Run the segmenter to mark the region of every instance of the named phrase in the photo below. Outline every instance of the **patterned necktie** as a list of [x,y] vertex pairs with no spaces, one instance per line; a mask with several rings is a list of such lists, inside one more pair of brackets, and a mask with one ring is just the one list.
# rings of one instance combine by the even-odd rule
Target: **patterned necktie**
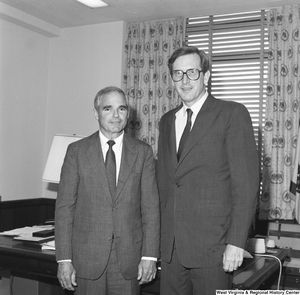
[[185,143],[189,135],[191,127],[191,118],[193,113],[191,109],[189,108],[185,111],[187,111],[187,120],[185,128],[181,137],[177,154],[178,161],[179,160]]
[[105,164],[108,181],[111,194],[113,198],[115,197],[116,189],[116,165],[115,154],[112,148],[116,141],[110,140],[106,143],[109,145],[109,148],[106,154]]

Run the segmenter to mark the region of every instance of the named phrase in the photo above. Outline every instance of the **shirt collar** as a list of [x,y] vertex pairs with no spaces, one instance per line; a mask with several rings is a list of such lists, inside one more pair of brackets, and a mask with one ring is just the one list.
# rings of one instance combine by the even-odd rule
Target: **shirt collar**
[[[123,142],[124,132],[125,131],[123,131],[120,136],[119,135],[116,139],[112,139],[116,142],[115,143],[114,147],[120,150],[121,150]],[[99,135],[102,149],[108,147],[107,142],[107,141],[111,139],[106,138],[103,133],[99,130]]]
[[208,96],[208,92],[206,91],[204,95],[191,107],[186,106],[183,101],[183,105],[182,110],[183,114],[185,114],[187,109],[189,108],[193,111],[193,115],[195,115],[195,117],[196,117],[204,103]]

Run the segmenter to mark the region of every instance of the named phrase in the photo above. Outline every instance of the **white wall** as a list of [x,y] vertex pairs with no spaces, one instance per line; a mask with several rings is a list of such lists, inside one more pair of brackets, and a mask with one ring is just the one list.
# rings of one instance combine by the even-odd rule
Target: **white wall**
[[[49,150],[54,134],[74,134],[87,136],[94,132],[98,129],[98,122],[94,119],[93,106],[93,101],[96,94],[99,90],[106,86],[113,85],[121,88],[122,72],[123,35],[125,24],[122,22],[110,23],[72,28],[63,30],[59,38],[52,38],[50,42],[49,85],[46,125],[46,152]],[[56,188],[50,185],[44,185],[43,196],[48,198],[56,197]]]
[[8,200],[30,198],[37,198],[42,196],[41,184],[40,177],[43,170],[42,164],[44,160],[44,141],[47,95],[47,86],[49,51],[49,38],[46,37],[0,19],[0,36],[1,40],[0,53],[0,195],[2,195],[2,200]]
[[98,127],[97,123],[93,116],[93,99],[98,90],[108,85],[121,86],[122,68],[122,54],[123,36],[125,24],[121,22],[64,29],[58,37],[51,38],[5,20],[0,20],[0,177],[0,193],[2,201],[32,198],[49,197],[56,198],[56,189],[41,181],[45,164],[54,134],[75,134],[87,135],[95,131]]

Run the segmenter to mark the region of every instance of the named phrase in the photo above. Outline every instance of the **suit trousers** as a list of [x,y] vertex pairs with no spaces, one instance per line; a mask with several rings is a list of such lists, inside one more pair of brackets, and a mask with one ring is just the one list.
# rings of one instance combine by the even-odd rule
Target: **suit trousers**
[[176,248],[174,246],[171,263],[167,263],[162,260],[161,265],[161,284],[160,295],[215,295],[215,290],[230,290],[232,285],[232,280],[233,278],[232,273],[225,273],[222,266],[199,268],[187,268],[182,265],[179,259]]
[[[117,259],[115,247],[114,242],[113,242],[108,264],[103,274],[96,280],[92,280],[77,278],[77,285],[75,295],[131,295],[140,295],[140,290],[139,281],[135,278],[131,280],[125,280],[120,271],[119,266]],[[137,270],[138,273],[138,267]]]

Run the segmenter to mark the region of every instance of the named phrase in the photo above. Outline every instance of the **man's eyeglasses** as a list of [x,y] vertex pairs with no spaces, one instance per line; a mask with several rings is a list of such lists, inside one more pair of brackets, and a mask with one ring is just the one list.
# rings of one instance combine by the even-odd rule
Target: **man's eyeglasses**
[[184,76],[185,73],[188,78],[188,79],[194,81],[199,79],[201,71],[202,73],[203,71],[204,70],[200,70],[193,68],[195,69],[188,69],[188,70],[184,72],[181,70],[173,70],[171,75],[172,79],[174,82],[178,82],[182,80]]

